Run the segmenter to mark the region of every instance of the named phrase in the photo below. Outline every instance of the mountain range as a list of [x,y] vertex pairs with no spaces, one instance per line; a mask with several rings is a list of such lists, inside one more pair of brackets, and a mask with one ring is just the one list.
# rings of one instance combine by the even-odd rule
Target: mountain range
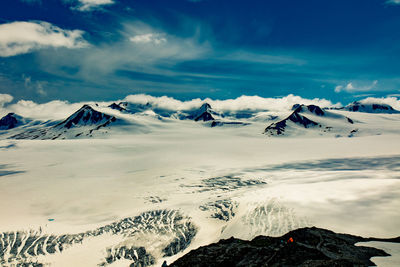
[[106,106],[84,104],[81,108],[63,120],[56,120],[40,121],[26,118],[14,113],[10,113],[0,119],[0,138],[17,139],[65,139],[86,138],[104,136],[122,127],[133,127],[135,132],[139,129],[145,131],[152,124],[155,129],[165,123],[191,122],[209,127],[236,128],[250,126],[265,128],[262,132],[266,137],[309,135],[313,136],[330,135],[337,137],[347,136],[352,137],[360,135],[360,131],[367,135],[383,133],[376,131],[376,124],[389,118],[396,121],[400,121],[399,115],[400,111],[393,109],[390,105],[377,103],[365,104],[358,102],[354,102],[342,108],[322,108],[316,105],[295,104],[289,112],[270,112],[267,107],[262,111],[245,110],[234,113],[221,110],[216,111],[207,103],[202,103],[200,107],[183,110],[172,110],[153,106],[149,103],[141,104],[126,102],[113,103]]

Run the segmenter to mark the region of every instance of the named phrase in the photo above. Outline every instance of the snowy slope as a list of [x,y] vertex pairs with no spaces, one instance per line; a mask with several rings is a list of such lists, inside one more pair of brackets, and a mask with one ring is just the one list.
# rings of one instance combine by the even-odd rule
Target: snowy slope
[[315,105],[294,105],[292,109],[293,111],[287,118],[271,124],[263,131],[268,136],[291,135],[305,135],[303,134],[320,135],[345,134],[353,130],[354,121],[348,117],[326,110],[324,110]]
[[60,139],[73,138],[83,136],[93,136],[94,133],[103,132],[112,124],[118,124],[117,118],[111,115],[100,112],[88,105],[84,105],[77,111],[63,121],[51,126],[34,125],[31,129],[23,131],[10,137],[12,139]]
[[[169,262],[192,249],[231,236],[248,239],[260,234],[279,235],[299,227],[314,225],[338,231],[367,236],[372,235],[388,237],[398,234],[400,218],[398,212],[400,196],[398,174],[400,169],[399,114],[379,114],[319,109],[314,106],[296,106],[289,115],[295,113],[299,123],[287,119],[284,138],[268,138],[261,134],[269,120],[281,121],[272,114],[287,118],[280,113],[260,112],[246,119],[230,120],[252,122],[242,127],[208,127],[212,121],[203,122],[162,116],[150,108],[134,113],[103,106],[92,105],[83,107],[64,120],[48,125],[27,125],[4,131],[24,131],[35,128],[46,129],[45,138],[59,134],[68,140],[0,140],[0,209],[3,213],[0,217],[0,265],[8,266],[20,262],[43,263],[52,266],[95,266],[99,264],[114,266],[128,266],[133,262],[159,267],[164,259]],[[304,117],[323,126],[332,126],[332,134],[324,134],[318,125],[304,127]],[[337,133],[347,133],[358,128],[358,138],[331,138]],[[87,132],[100,126],[91,136],[75,136],[81,132]]]
[[314,225],[338,231],[367,236],[371,235],[389,237],[398,234],[399,220],[398,208],[400,196],[398,176],[400,151],[399,135],[392,134],[354,138],[267,138],[256,131],[251,136],[246,132],[255,125],[239,128],[208,128],[192,121],[161,122],[166,127],[146,134],[139,133],[123,134],[106,139],[55,140],[50,142],[38,140],[0,140],[3,176],[0,180],[0,240],[2,265],[7,266],[17,262],[31,262],[48,263],[52,266],[95,266],[99,264],[127,266],[133,262],[159,267],[164,259],[169,262],[192,249],[231,236],[248,239],[260,234],[278,235],[299,227]]

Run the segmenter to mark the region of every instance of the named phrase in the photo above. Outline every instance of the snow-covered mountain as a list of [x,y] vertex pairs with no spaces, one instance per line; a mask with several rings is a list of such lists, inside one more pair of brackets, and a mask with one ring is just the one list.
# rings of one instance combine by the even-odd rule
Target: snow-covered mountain
[[[207,102],[200,103],[196,106],[191,105],[187,107],[183,106],[171,107],[147,102],[135,103],[121,101],[102,105],[96,104],[85,104],[79,109],[64,120],[41,121],[26,119],[13,113],[8,114],[0,120],[1,139],[56,139],[93,138],[107,138],[114,134],[126,134],[156,132],[166,129],[176,130],[194,127],[202,127],[219,128],[236,131],[237,134],[252,134],[256,135],[262,133],[269,137],[284,136],[307,136],[314,137],[319,136],[350,137],[391,133],[396,131],[396,122],[400,119],[397,111],[387,105],[376,104],[366,105],[355,102],[341,109],[323,108],[313,104],[308,105],[296,104],[288,111],[253,110],[249,109],[235,111],[223,109],[215,109]],[[372,110],[379,114],[369,114]],[[365,112],[354,112],[356,110]]]
[[115,102],[109,105],[108,107],[112,109],[120,111],[120,112],[134,114],[146,111],[152,109],[151,105],[149,103],[145,104],[141,104],[131,103],[124,101],[123,102],[115,103]]
[[[213,109],[210,104],[206,103],[205,103],[198,109],[196,109],[189,112],[189,115],[184,116],[184,119],[195,120],[193,121],[200,122],[211,122],[210,124],[206,123],[211,127],[232,126],[243,126],[251,124],[247,122],[240,121],[235,117],[224,115],[223,113],[219,113],[213,110]],[[253,114],[254,116],[254,111]]]
[[113,103],[108,106],[109,108],[117,110],[123,112],[121,111],[126,111],[127,103],[128,102],[121,102],[117,104],[115,103]]
[[8,114],[0,119],[0,130],[7,130],[15,128],[25,124],[29,122],[29,120],[18,115],[14,113],[8,113]]
[[220,117],[218,113],[213,110],[210,104],[206,103],[204,103],[198,108],[194,108],[187,110],[182,110],[174,112],[172,112],[171,116],[172,118],[176,118],[182,120],[192,120],[198,122],[204,122],[213,121],[218,118]]
[[376,113],[385,113],[389,114],[400,113],[400,111],[393,109],[394,108],[387,104],[377,103],[363,103],[356,101],[344,107],[343,109],[348,111],[355,112]]
[[212,114],[213,113],[215,114],[212,110],[211,106],[207,103],[204,103],[200,108],[200,109],[193,114],[192,115],[193,119],[196,121],[208,121],[215,120]]
[[117,118],[111,115],[103,113],[94,109],[94,108],[88,105],[83,105],[81,108],[66,119],[51,127],[36,126],[31,129],[24,131],[10,137],[12,139],[65,139],[76,138],[82,136],[92,137],[94,133],[98,132],[109,126],[117,121]]
[[90,105],[85,105],[77,111],[62,122],[56,125],[55,128],[65,128],[69,129],[74,127],[91,126],[103,127],[108,125],[111,123],[116,121],[115,117],[98,111],[89,106]]
[[340,114],[336,114],[326,110],[324,110],[318,106],[314,105],[305,105],[295,104],[292,108],[293,112],[289,116],[282,120],[273,123],[265,128],[264,132],[267,136],[290,135],[304,133],[304,130],[313,130],[318,132],[318,134],[326,134],[332,132],[337,132],[348,131],[349,126],[354,124],[353,120]]

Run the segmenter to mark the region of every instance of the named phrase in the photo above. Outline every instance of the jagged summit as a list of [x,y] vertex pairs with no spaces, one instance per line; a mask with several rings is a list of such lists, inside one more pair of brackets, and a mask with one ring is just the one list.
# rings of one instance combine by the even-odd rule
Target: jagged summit
[[8,113],[8,114],[0,119],[0,130],[5,130],[12,129],[16,127],[20,126],[26,123],[26,119],[25,119],[21,116],[18,115],[14,113]]
[[118,119],[113,116],[109,115],[96,110],[89,105],[85,104],[65,120],[53,126],[38,127],[24,131],[10,137],[12,139],[66,139],[75,138],[81,136],[87,136],[91,137],[95,132],[109,125]]
[[127,102],[121,102],[117,104],[115,102],[111,104],[108,107],[113,109],[121,111],[125,111],[128,104]]
[[307,110],[312,113],[318,116],[323,116],[325,115],[325,111],[324,113],[323,109],[316,105],[309,105],[299,104],[295,104],[294,106],[293,104],[292,110],[298,113],[301,112],[307,111]]
[[199,112],[206,112],[211,110],[212,109],[210,104],[206,103],[202,104],[202,105],[199,110],[201,111]]
[[193,119],[195,121],[212,121],[216,119],[212,115],[216,113],[212,111],[212,107],[208,103],[204,103],[199,109],[194,111],[189,117],[189,119]]
[[124,101],[123,102],[115,103],[115,102],[108,106],[108,107],[119,111],[122,112],[133,114],[143,112],[152,108],[150,103],[142,104],[135,103],[131,103]]
[[341,114],[337,114],[328,110],[323,109],[316,105],[310,105],[296,104],[292,106],[292,113],[286,118],[280,121],[271,124],[265,128],[264,133],[270,136],[287,134],[287,129],[291,129],[290,133],[299,134],[299,128],[309,129],[307,128],[317,128],[320,135],[330,132],[336,132],[336,135],[342,135],[345,130],[346,135],[350,135],[354,132],[359,132],[355,129],[348,129],[354,122],[353,120]]
[[61,127],[69,129],[75,127],[87,126],[94,125],[105,125],[110,123],[116,120],[116,118],[112,116],[98,111],[94,109],[86,104],[77,111],[70,116],[65,120],[54,127]]
[[[311,120],[305,116],[300,114],[300,112],[304,111],[304,108],[308,108],[306,109],[309,110],[309,106],[300,105],[298,106],[294,105],[296,106],[293,106],[294,110],[288,117],[278,122],[274,123],[273,123],[266,128],[264,132],[265,134],[276,135],[281,135],[285,132],[288,122],[292,122],[293,123],[301,126],[305,128],[309,128],[310,127],[320,125],[316,122]],[[311,108],[312,110],[316,110],[317,109]],[[317,106],[312,106],[315,107]]]
[[395,113],[400,113],[400,111],[393,109],[394,108],[387,104],[373,103],[363,103],[356,101],[344,107],[345,110],[355,112],[376,113],[386,113],[390,114]]

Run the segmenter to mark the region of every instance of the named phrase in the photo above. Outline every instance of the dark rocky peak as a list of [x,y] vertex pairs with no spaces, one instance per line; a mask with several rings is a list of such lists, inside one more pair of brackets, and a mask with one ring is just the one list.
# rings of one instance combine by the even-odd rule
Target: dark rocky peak
[[109,106],[111,108],[118,110],[122,112],[127,112],[133,114],[137,113],[142,112],[151,108],[151,104],[148,102],[145,104],[135,103],[131,103],[124,101],[122,102],[117,103],[119,104],[114,103]]
[[291,109],[292,111],[296,111],[297,110],[303,106],[305,105],[301,104],[294,104]]
[[352,103],[347,106],[346,109],[350,111],[359,111],[360,109],[361,107],[361,109],[365,107],[364,105],[363,105],[359,102],[356,101]]
[[17,127],[26,123],[25,119],[22,117],[14,113],[8,113],[8,114],[0,119],[0,130],[6,130],[11,129]]
[[117,119],[111,115],[105,114],[94,109],[90,106],[85,104],[84,106],[83,106],[77,111],[70,116],[65,120],[56,126],[60,126],[64,127],[68,129],[73,127],[77,127],[90,125],[94,125],[106,123],[110,121],[114,121]]
[[216,119],[212,116],[213,112],[211,107],[208,103],[204,103],[194,114],[194,116],[193,116],[195,121],[209,121],[214,120]]
[[112,103],[112,104],[107,107],[109,107],[113,109],[121,111],[125,111],[126,109],[126,105],[124,108],[123,104],[122,106],[120,102],[120,104]]
[[264,131],[265,134],[271,134],[282,135],[285,131],[287,124],[288,120],[296,124],[303,126],[304,128],[308,128],[310,127],[319,125],[318,123],[313,121],[309,119],[305,116],[300,114],[298,110],[299,109],[303,108],[303,106],[298,106],[286,119],[270,124]]
[[274,134],[278,135],[282,135],[285,131],[287,124],[286,125],[287,120],[286,119],[275,123],[270,124],[264,131],[265,134],[269,133],[270,134],[274,135]]
[[205,112],[203,113],[194,119],[196,121],[208,121],[215,120],[213,116],[208,112]]
[[206,103],[202,104],[202,105],[199,110],[201,112],[206,112],[212,110],[211,105],[207,104],[209,103]]
[[313,105],[308,105],[307,107],[309,111],[319,116],[323,116],[325,113],[319,106]]
[[292,110],[299,113],[299,112],[303,112],[307,110],[312,113],[318,116],[324,116],[325,114],[325,113],[319,106],[315,105],[311,105],[295,104],[294,106],[293,104]]
[[394,110],[391,106],[387,105],[377,104],[372,104],[372,109],[375,110],[388,110],[392,111]]
[[300,114],[296,112],[293,112],[287,119],[297,124],[301,124],[302,125],[306,128],[307,128],[310,126],[315,126],[319,124],[315,122]]
[[120,102],[118,105],[125,108],[129,105],[129,103],[124,101],[125,102]]
[[395,113],[400,113],[400,111],[393,109],[394,108],[387,104],[373,103],[363,103],[356,101],[346,106],[344,109],[349,111],[356,112],[376,113],[390,113],[388,114]]

